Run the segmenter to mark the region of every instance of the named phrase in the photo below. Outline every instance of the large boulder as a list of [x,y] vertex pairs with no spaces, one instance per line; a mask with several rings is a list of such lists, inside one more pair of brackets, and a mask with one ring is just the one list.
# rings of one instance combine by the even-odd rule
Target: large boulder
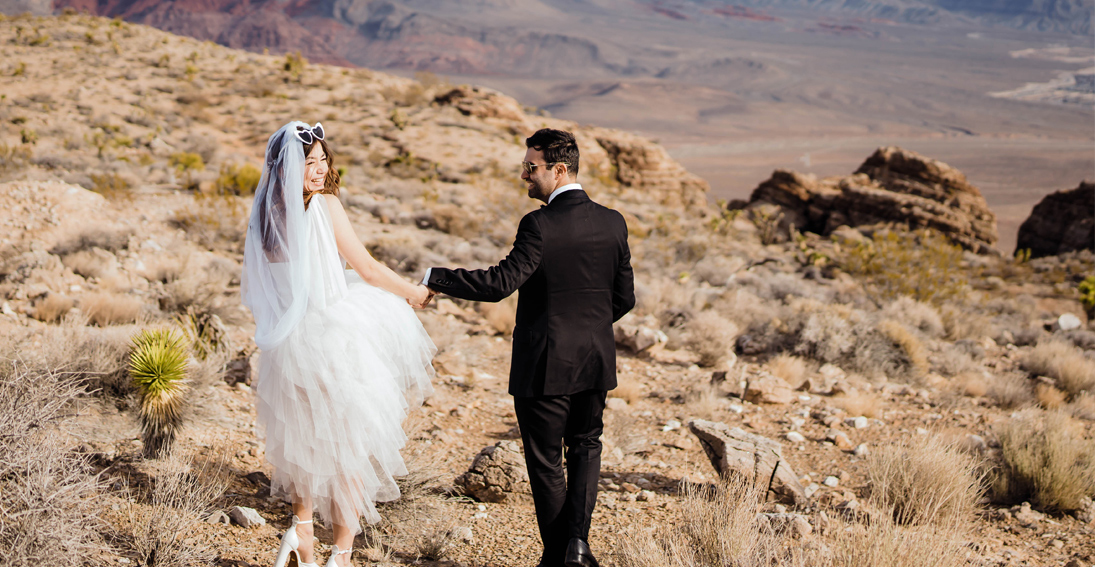
[[[620,195],[626,199],[630,193],[644,201],[650,201],[668,207],[682,207],[691,212],[706,210],[706,195],[709,190],[708,183],[685,169],[680,163],[673,159],[663,147],[642,136],[619,131],[600,128],[591,128],[582,132],[580,138],[592,137],[607,155],[607,167],[601,164],[593,169],[603,174],[611,174],[620,187]],[[583,149],[582,163],[586,163],[586,150]],[[579,146],[583,145],[583,140],[579,138]],[[591,157],[598,157],[595,152]]]
[[998,238],[995,216],[978,189],[970,184],[961,172],[946,164],[897,147],[878,148],[851,176],[820,179],[813,175],[778,169],[751,194],[749,209],[771,204],[779,206],[784,214],[783,225],[793,224],[797,229],[828,235],[841,226],[867,226],[882,223],[901,223],[913,228],[931,228],[946,234],[954,242],[977,253],[996,253],[994,246]]
[[483,448],[475,458],[469,470],[457,478],[455,484],[462,489],[464,493],[480,501],[497,503],[528,499],[531,495],[528,475],[520,448],[514,440],[499,441],[494,446]]
[[1084,181],[1076,189],[1058,191],[1047,196],[1033,208],[1031,214],[1019,228],[1016,252],[1029,248],[1031,257],[1049,256],[1084,249],[1091,250],[1095,249],[1095,183]]
[[731,428],[725,423],[702,420],[694,420],[689,423],[689,427],[699,440],[710,461],[718,473],[723,476],[737,475],[760,489],[765,490],[769,497],[794,505],[806,505],[809,501],[791,466],[782,456],[781,444],[765,437],[748,433],[739,428]]

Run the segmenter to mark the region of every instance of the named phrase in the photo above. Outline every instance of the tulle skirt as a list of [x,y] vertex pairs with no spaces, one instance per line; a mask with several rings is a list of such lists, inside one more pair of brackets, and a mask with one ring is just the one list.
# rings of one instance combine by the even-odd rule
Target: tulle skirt
[[275,471],[271,483],[272,496],[310,498],[319,517],[358,530],[360,516],[372,524],[380,520],[374,502],[394,500],[400,495],[394,478],[408,473],[399,451],[408,440],[401,426],[410,408],[418,407],[432,391],[434,345],[405,299],[363,282],[354,272],[347,272],[348,294],[324,310],[310,311],[285,342],[261,353],[256,393],[258,431],[265,440],[265,456]]

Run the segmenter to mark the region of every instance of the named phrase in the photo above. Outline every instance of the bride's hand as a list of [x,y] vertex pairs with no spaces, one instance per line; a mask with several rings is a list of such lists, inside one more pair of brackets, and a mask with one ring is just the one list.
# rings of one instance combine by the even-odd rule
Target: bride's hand
[[434,294],[427,286],[420,284],[415,289],[413,295],[407,299],[408,304],[417,309],[422,309],[428,305]]

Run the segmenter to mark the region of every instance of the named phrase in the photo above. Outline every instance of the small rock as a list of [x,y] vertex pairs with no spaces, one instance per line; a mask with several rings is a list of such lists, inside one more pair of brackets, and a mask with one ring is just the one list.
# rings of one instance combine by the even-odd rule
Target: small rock
[[823,484],[828,487],[834,487],[838,486],[840,481],[837,477],[833,476],[829,476],[824,479]]
[[612,411],[626,411],[629,407],[628,401],[618,398],[609,398],[606,402],[606,408]]
[[1068,331],[1076,329],[1080,327],[1082,323],[1078,317],[1071,313],[1064,313],[1058,319],[1058,325],[1061,330]]
[[1064,547],[1064,542],[1059,539],[1053,539],[1050,541],[1050,545],[1055,548],[1060,549]]
[[781,404],[790,404],[796,400],[797,396],[787,383],[780,378],[763,371],[749,379],[743,396],[745,400],[754,403]]
[[864,416],[859,416],[857,417],[849,417],[844,420],[845,424],[856,429],[863,429],[869,426],[869,420]]
[[858,457],[866,457],[869,453],[868,444],[864,443],[854,447],[853,454]]
[[988,448],[987,443],[983,437],[973,434],[971,434],[966,437],[965,443],[966,449],[972,452],[985,452]]
[[636,500],[643,502],[652,501],[655,497],[655,492],[648,490],[643,490],[636,495]]
[[531,492],[528,477],[520,447],[515,441],[505,440],[483,449],[475,457],[469,470],[456,479],[455,485],[463,489],[464,493],[484,502],[506,502],[512,499],[521,500],[527,499]]
[[211,513],[205,518],[205,522],[211,524],[217,524],[230,525],[231,519],[228,515],[222,511],[217,510]]
[[801,539],[808,536],[812,533],[813,529],[807,517],[801,514],[787,513],[760,513],[757,517],[762,528],[778,533],[790,532],[793,537],[797,539]]
[[785,434],[785,438],[789,441],[793,443],[801,443],[806,441],[806,438],[802,434],[792,431]]
[[1025,526],[1036,526],[1044,519],[1044,515],[1032,509],[1029,503],[1025,502],[1019,506],[1011,508],[1011,511],[1019,523]]
[[662,428],[662,431],[665,432],[672,431],[680,428],[682,424],[680,421],[673,419],[668,420]]
[[1079,508],[1074,514],[1079,521],[1091,524],[1095,524],[1095,502],[1089,497],[1085,496],[1081,499]]
[[732,413],[739,414],[743,413],[744,409],[742,405],[736,404],[730,404],[728,408]]
[[229,510],[229,515],[233,522],[242,527],[247,528],[262,526],[266,524],[265,520],[255,509],[247,507],[235,506]]
[[641,491],[640,487],[635,484],[629,482],[625,482],[620,484],[620,488],[624,491],[628,493],[637,493]]
[[473,543],[473,533],[471,528],[466,526],[459,526],[454,528],[451,533],[452,537],[466,543]]
[[915,429],[915,433],[919,435],[928,435],[929,431],[924,428],[918,427]]
[[848,436],[842,431],[835,429],[829,429],[826,434],[826,439],[831,441],[841,450],[846,451],[850,451],[854,449],[854,445]]
[[800,428],[807,423],[805,419],[799,417],[795,417],[790,419],[791,424],[795,429]]
[[804,488],[804,493],[806,498],[810,498],[820,489],[819,485],[815,483],[811,483]]

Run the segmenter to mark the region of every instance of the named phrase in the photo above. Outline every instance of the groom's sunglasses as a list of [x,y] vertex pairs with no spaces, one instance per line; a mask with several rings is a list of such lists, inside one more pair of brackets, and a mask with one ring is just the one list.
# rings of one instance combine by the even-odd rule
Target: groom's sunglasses
[[321,123],[317,122],[314,126],[310,128],[306,126],[297,126],[294,132],[295,137],[306,145],[311,145],[315,140],[324,140],[324,131]]
[[534,164],[530,162],[523,161],[521,165],[524,172],[531,175],[535,170],[538,167],[552,166],[560,163],[568,167],[570,166],[565,162],[556,162],[541,164]]

